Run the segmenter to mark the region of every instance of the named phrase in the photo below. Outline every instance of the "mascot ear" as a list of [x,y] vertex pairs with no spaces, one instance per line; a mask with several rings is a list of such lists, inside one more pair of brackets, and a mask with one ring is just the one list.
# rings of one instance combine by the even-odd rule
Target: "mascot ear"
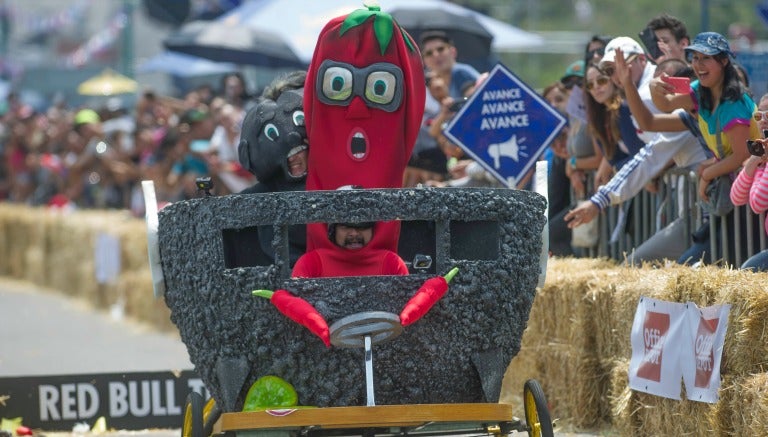
[[250,149],[248,141],[242,138],[238,146],[238,156],[240,165],[244,168],[254,174],[255,169],[251,167],[250,154]]

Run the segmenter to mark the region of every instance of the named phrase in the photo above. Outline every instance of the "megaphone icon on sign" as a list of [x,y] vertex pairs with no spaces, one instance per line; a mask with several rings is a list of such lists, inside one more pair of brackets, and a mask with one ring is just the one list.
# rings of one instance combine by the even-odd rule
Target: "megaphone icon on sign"
[[[497,170],[501,167],[500,158],[505,157],[512,158],[515,162],[519,162],[519,147],[516,135],[512,135],[510,139],[502,143],[491,144],[488,148],[488,155],[494,159],[494,166]],[[521,138],[520,143],[524,142],[526,138]]]

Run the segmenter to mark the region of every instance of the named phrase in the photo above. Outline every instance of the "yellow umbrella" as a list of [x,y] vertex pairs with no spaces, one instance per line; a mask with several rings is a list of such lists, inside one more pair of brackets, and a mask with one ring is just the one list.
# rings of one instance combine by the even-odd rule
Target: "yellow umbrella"
[[117,94],[134,93],[138,88],[138,83],[134,80],[118,73],[111,69],[106,69],[101,73],[83,82],[77,88],[78,93],[82,95],[99,96],[108,96]]

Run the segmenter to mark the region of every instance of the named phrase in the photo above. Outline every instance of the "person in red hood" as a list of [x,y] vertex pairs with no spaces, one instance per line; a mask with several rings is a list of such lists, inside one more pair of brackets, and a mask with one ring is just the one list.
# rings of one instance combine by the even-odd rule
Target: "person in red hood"
[[376,223],[370,222],[362,223],[341,223],[328,225],[328,240],[337,247],[329,249],[318,249],[308,252],[299,258],[293,269],[292,276],[296,278],[307,278],[348,276],[352,269],[358,276],[381,275],[408,275],[408,269],[403,260],[394,252],[387,250],[370,248],[369,244],[375,234],[374,229]]
[[[412,151],[423,114],[425,95],[423,66],[417,44],[395,21],[392,16],[375,5],[330,20],[320,33],[308,73],[304,96],[304,109],[307,134],[311,147],[308,160],[306,190],[334,190],[346,186],[358,186],[364,188],[398,188],[402,186],[403,173]],[[376,249],[396,250],[399,233],[399,222],[379,222],[369,246]],[[327,237],[326,224],[308,224],[307,229],[307,249],[339,249]]]

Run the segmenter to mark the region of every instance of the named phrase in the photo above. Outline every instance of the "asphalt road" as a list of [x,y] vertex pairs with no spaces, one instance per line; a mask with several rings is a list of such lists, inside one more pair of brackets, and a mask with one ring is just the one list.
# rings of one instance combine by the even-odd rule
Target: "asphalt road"
[[0,373],[0,377],[17,376],[82,374],[121,372],[193,370],[186,348],[177,335],[157,332],[150,327],[126,319],[118,320],[105,311],[99,311],[84,302],[22,282],[0,279]]

